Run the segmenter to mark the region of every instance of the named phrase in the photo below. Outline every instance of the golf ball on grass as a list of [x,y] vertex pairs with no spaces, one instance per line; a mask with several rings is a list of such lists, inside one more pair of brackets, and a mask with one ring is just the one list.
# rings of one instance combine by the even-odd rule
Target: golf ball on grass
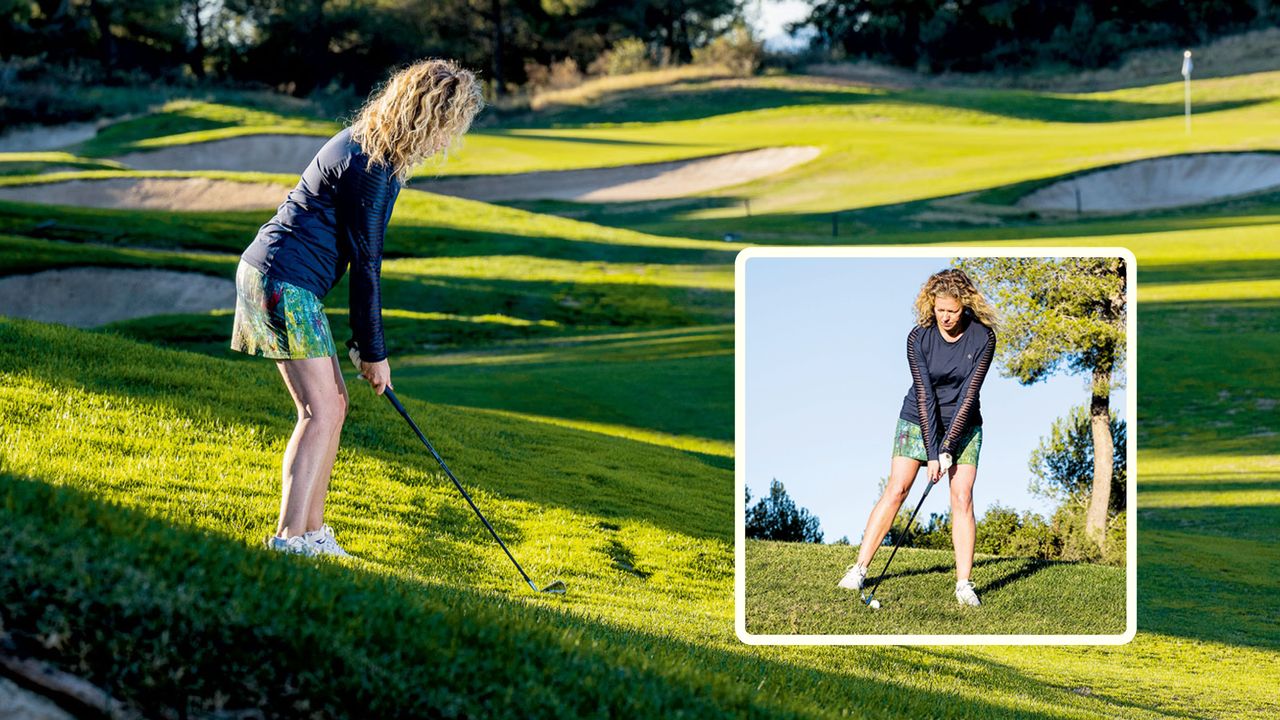
[[872,599],[869,604],[869,607],[873,609],[880,609],[881,606],[878,600]]

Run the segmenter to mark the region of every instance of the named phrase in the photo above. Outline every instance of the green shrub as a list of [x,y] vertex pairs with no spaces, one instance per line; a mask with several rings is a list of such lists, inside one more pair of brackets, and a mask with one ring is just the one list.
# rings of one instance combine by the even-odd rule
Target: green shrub
[[995,554],[1004,554],[1008,540],[1020,527],[1019,515],[1014,509],[997,504],[990,507],[977,524],[975,550],[980,553]]
[[629,74],[651,70],[653,66],[649,51],[645,43],[637,38],[625,38],[616,43],[600,57],[600,64],[605,74],[612,76]]
[[752,75],[756,72],[763,57],[763,45],[753,37],[749,29],[744,25],[739,24],[734,26],[729,32],[716,38],[706,45],[692,50],[693,63],[701,65],[723,65],[736,75],[744,77]]

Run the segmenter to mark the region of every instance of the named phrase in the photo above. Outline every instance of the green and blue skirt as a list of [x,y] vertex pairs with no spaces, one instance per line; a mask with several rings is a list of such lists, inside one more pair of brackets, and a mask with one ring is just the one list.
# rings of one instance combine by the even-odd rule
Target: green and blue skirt
[[[907,457],[923,463],[928,462],[920,425],[898,418],[893,447],[893,456]],[[960,440],[958,444],[960,450],[954,461],[955,466],[963,464],[977,466],[982,442],[982,426],[977,426],[969,429]]]
[[337,355],[330,327],[319,298],[307,289],[270,277],[242,260],[237,268],[236,283],[237,298],[230,348],[251,355],[281,360],[318,358]]

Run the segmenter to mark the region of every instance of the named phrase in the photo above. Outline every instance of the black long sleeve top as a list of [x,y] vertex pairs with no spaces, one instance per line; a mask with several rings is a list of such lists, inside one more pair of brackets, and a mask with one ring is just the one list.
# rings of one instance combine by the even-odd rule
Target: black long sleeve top
[[382,328],[380,278],[384,236],[401,186],[393,171],[385,164],[372,164],[346,128],[334,136],[321,148],[272,219],[261,227],[254,241],[240,257],[270,277],[308,289],[321,298],[330,293],[350,267],[349,320],[352,334],[359,345],[362,359],[371,363],[387,358]]
[[920,425],[928,459],[937,460],[940,453],[956,454],[958,443],[968,429],[982,424],[980,409],[979,392],[993,359],[996,343],[996,333],[975,319],[970,319],[968,327],[959,339],[953,342],[945,340],[937,326],[915,327],[909,332],[907,340],[907,358],[913,382],[904,399],[900,418]]

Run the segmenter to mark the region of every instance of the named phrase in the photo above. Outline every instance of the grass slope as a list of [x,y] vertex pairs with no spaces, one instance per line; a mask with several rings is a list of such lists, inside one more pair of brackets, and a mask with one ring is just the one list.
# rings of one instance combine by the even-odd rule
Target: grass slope
[[[977,555],[973,578],[983,606],[971,609],[958,605],[954,598],[955,564],[951,551],[900,549],[875,596],[883,603],[880,611],[869,610],[859,601],[859,593],[836,587],[847,566],[856,560],[857,547],[770,542],[751,540],[746,544],[746,630],[754,635],[910,635],[939,634],[1046,635],[1122,634],[1125,629],[1124,569],[1089,564],[1044,562],[1033,559]],[[874,563],[870,583],[879,577],[888,551]]]
[[[535,697],[559,697],[558,683],[581,682],[567,712],[604,716],[623,706],[600,698],[646,667],[661,676],[665,694],[641,708],[703,707],[690,715],[757,710],[773,715],[837,716],[849,708],[832,697],[858,697],[858,714],[876,718],[918,713],[933,717],[1162,717],[1166,711],[1261,709],[1265,692],[1245,682],[1226,697],[1209,687],[1188,701],[1178,676],[1152,676],[1172,648],[1194,663],[1259,670],[1271,655],[1209,640],[1190,641],[1147,632],[1128,649],[1054,649],[998,660],[999,650],[927,651],[907,649],[745,648],[731,635],[730,473],[676,449],[460,408],[406,401],[535,578],[564,577],[572,593],[553,603],[527,596],[500,553],[387,407],[367,392],[353,392],[353,412],[337,463],[328,514],[360,561],[350,570],[301,583],[306,566],[243,548],[257,543],[277,503],[274,474],[292,414],[272,368],[154,349],[119,339],[25,322],[1,321],[4,472],[66,489],[62,502],[7,481],[2,507],[26,521],[6,576],[6,630],[24,635],[36,653],[90,674],[147,707],[171,707],[173,680],[157,678],[189,661],[197,678],[220,672],[221,681],[187,686],[181,702],[251,704],[261,697],[307,698],[341,715],[316,675],[223,673],[240,628],[259,627],[263,643],[281,636],[304,638],[301,648],[346,647],[382,612],[389,619],[371,632],[394,635],[354,653],[343,675],[373,653],[390,689],[422,676],[419,658],[444,657],[471,647],[456,672],[419,688],[442,686],[436,695],[383,693],[389,717],[447,698],[484,680],[482,670],[549,654],[546,668],[514,671]],[[538,716],[567,711],[549,699],[516,708],[487,685],[477,704],[445,704],[448,713],[491,711]],[[320,616],[241,609],[313,601],[306,587],[334,600]],[[175,628],[192,628],[191,645],[207,649],[190,657],[171,640]],[[586,656],[562,665],[550,635]],[[207,617],[188,601],[202,592],[220,612]],[[1073,673],[1089,676],[1090,694],[1060,683]],[[160,608],[135,600],[138,583],[149,587]],[[175,551],[210,557],[209,563],[177,560]],[[78,551],[51,556],[73,536]],[[59,597],[52,609],[31,587]],[[133,509],[129,513],[100,508],[103,500]],[[358,630],[342,618],[364,612]],[[140,514],[161,522],[136,529]],[[549,634],[523,635],[527,627],[546,627]]]

